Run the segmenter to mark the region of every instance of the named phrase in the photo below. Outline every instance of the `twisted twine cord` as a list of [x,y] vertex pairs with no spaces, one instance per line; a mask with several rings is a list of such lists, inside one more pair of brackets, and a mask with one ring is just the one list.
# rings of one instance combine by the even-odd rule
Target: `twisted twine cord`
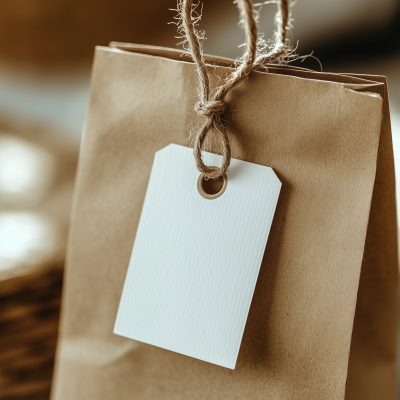
[[[216,179],[223,175],[230,165],[231,155],[230,143],[221,119],[222,115],[226,109],[226,104],[223,100],[227,93],[238,83],[248,77],[251,72],[266,63],[272,62],[285,55],[288,50],[286,44],[286,30],[289,20],[289,0],[280,0],[280,6],[278,18],[279,22],[279,28],[277,34],[277,42],[273,50],[268,53],[257,56],[257,44],[258,38],[257,25],[253,13],[253,8],[251,0],[237,0],[238,6],[246,37],[246,52],[242,61],[226,80],[211,93],[209,79],[198,34],[195,28],[192,15],[193,5],[193,0],[180,0],[182,23],[192,56],[196,64],[200,82],[200,99],[195,106],[195,111],[206,120],[196,135],[194,146],[194,156],[198,170],[211,179]],[[213,129],[220,137],[223,149],[223,158],[221,167],[206,166],[202,159],[201,150],[208,133]]]

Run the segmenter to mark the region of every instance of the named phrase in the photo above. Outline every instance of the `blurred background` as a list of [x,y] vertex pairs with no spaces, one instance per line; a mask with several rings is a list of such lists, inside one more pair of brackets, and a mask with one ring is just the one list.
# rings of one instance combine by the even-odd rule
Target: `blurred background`
[[[176,0],[155,0],[151,1],[123,0],[0,0],[0,311],[0,399],[49,399],[50,388],[57,334],[64,258],[69,216],[81,135],[89,93],[91,64],[95,45],[106,45],[111,41],[130,42],[175,47],[179,41],[174,23]],[[400,175],[400,0],[299,0],[292,10],[293,19],[292,44],[298,43],[297,54],[304,55],[314,51],[326,72],[351,72],[384,75],[388,77],[396,167]],[[238,12],[231,0],[204,0],[200,29],[206,30],[205,52],[233,58],[241,55],[240,45],[245,39],[238,25]],[[260,30],[268,38],[272,37],[276,4],[268,2],[262,6],[256,6],[260,14]],[[297,61],[297,65],[320,71],[319,63],[312,57],[303,62]]]

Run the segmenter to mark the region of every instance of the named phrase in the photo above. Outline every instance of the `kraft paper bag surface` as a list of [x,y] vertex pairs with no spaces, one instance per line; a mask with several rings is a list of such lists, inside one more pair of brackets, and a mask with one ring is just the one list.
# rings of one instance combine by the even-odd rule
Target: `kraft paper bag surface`
[[[115,320],[155,153],[172,143],[190,147],[189,133],[200,123],[194,108],[198,83],[194,64],[174,50],[124,44],[96,48],[90,100],[81,151],[66,270],[61,329],[52,395],[52,400],[203,399],[300,399],[309,400],[352,399],[395,399],[395,356],[398,271],[394,168],[387,86],[385,77],[318,73],[298,68],[274,65],[266,71],[255,72],[232,89],[226,97],[229,136],[234,158],[272,167],[282,183],[281,193],[262,263],[235,370],[231,370],[112,334]],[[232,61],[209,56],[209,71],[214,85],[228,74]]]

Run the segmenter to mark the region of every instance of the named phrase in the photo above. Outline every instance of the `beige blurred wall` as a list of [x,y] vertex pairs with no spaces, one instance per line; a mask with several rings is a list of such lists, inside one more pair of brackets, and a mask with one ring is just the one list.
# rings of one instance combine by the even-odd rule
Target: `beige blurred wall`
[[91,60],[94,46],[98,44],[107,45],[110,40],[123,40],[154,43],[156,37],[160,31],[171,31],[164,42],[172,46],[174,42],[174,27],[168,26],[167,22],[172,20],[174,13],[167,9],[175,6],[175,0],[165,0],[143,1],[131,0],[0,0],[0,59],[11,60],[16,62],[42,64],[66,64]]
[[[320,48],[323,44],[344,38],[353,33],[383,29],[390,21],[399,8],[400,1],[394,0],[297,0],[292,7],[293,28],[289,36],[293,44],[299,43],[300,54],[302,48]],[[243,33],[237,26],[238,13],[231,0],[205,0],[203,8],[203,20],[200,25],[201,29],[205,29],[207,38],[204,45],[205,49],[208,53],[222,55],[229,57],[237,57],[240,53],[237,46],[244,41]],[[276,4],[263,5],[260,13],[259,26],[259,31],[264,33],[267,39],[272,37],[274,29],[274,17],[277,10]],[[253,4],[262,3],[254,0]]]
[[[176,8],[176,0],[25,0],[0,0],[0,60],[47,66],[90,62],[95,44],[106,45],[112,40],[168,46],[175,46],[177,42],[175,25],[167,23],[174,21],[175,12],[170,10]],[[398,6],[399,0],[299,0],[293,8],[294,26],[292,33],[294,41],[300,40],[301,45],[309,47],[356,30],[371,29],[386,25]],[[234,57],[241,53],[237,46],[243,42],[243,34],[237,25],[238,14],[232,0],[203,0],[203,19],[198,28],[206,30],[205,50],[210,53]],[[273,19],[276,9],[275,3],[264,6],[261,12],[260,29],[269,39],[273,30]]]

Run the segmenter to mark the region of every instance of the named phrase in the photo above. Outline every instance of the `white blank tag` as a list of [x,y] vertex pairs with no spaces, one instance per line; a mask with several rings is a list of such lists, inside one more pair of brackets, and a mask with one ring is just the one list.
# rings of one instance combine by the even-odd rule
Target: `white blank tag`
[[[199,194],[197,184],[199,173],[194,163],[192,149],[176,145],[170,145],[156,153],[117,316],[113,333],[226,367],[234,370],[254,290],[281,187],[281,183],[271,168],[233,159],[227,173],[228,183],[225,192],[217,199],[206,199]],[[222,156],[203,152],[205,162],[209,165],[220,165]]]

